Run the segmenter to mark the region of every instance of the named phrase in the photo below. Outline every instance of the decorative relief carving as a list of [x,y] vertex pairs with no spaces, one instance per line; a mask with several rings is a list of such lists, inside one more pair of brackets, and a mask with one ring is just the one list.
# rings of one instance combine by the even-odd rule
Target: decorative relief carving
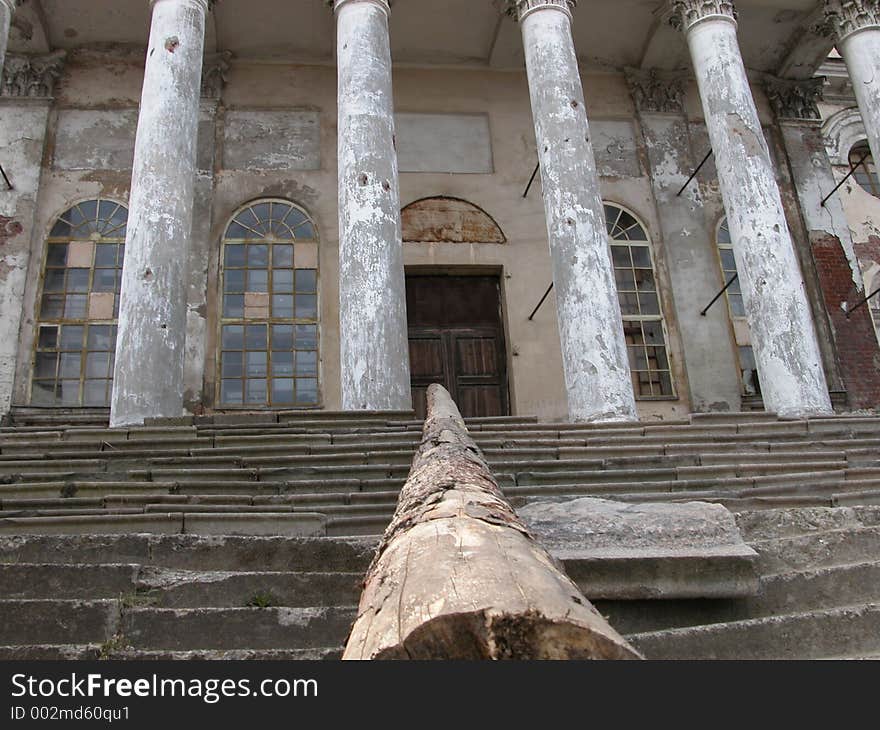
[[520,20],[529,13],[543,6],[554,6],[558,7],[570,15],[572,11],[577,5],[577,0],[503,0],[504,4],[504,9],[507,14],[516,20]]
[[683,113],[686,76],[682,74],[660,72],[656,69],[644,70],[629,68],[624,70],[636,106],[639,111],[648,112]]
[[723,16],[736,20],[736,10],[731,0],[672,0],[669,6],[669,22],[676,29],[686,31],[697,22],[711,16]]
[[227,81],[226,74],[230,67],[230,63],[233,54],[229,51],[225,51],[205,58],[203,69],[201,85],[201,94],[202,98],[215,100],[220,98],[224,87]]
[[764,80],[764,85],[768,98],[777,118],[784,119],[819,120],[821,116],[816,101],[821,101],[825,77],[820,77],[802,80],[781,79],[767,76]]
[[825,11],[826,25],[824,29],[826,33],[832,35],[838,42],[854,32],[870,27],[880,28],[880,0],[825,0]]
[[54,94],[55,84],[62,74],[66,53],[62,49],[51,54],[42,56],[31,56],[8,54],[6,58],[0,95],[12,97],[51,98]]

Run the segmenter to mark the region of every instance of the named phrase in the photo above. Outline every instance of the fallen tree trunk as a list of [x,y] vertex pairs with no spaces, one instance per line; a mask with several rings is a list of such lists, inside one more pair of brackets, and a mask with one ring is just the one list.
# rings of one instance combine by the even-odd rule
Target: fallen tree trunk
[[641,658],[579,592],[578,587],[557,568],[552,557],[533,539],[503,495],[446,389],[434,384],[428,389],[428,413],[421,442],[395,513],[369,569],[356,620],[346,646],[343,659],[558,659]]

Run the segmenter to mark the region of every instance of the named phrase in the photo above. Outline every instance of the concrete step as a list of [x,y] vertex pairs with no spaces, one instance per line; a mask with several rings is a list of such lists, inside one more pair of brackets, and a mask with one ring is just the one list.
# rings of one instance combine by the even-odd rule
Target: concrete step
[[120,645],[137,649],[184,651],[204,649],[219,650],[244,649],[269,649],[276,650],[314,648],[343,645],[356,615],[356,609],[334,607],[286,608],[269,607],[265,608],[198,608],[180,609],[134,608],[124,611],[120,623]]
[[619,632],[630,634],[737,621],[772,616],[824,610],[843,605],[880,603],[880,562],[875,561],[769,576],[762,580],[760,592],[754,596],[734,599],[714,600],[681,600],[593,601],[597,608]]
[[871,603],[738,621],[630,634],[626,638],[649,659],[675,660],[680,659],[812,659],[836,657],[841,655],[880,652],[880,605]]
[[18,645],[25,637],[30,644],[101,644],[114,635],[119,627],[120,615],[120,606],[117,600],[11,599],[2,598],[0,602],[0,645]]
[[118,535],[32,535],[0,536],[0,563],[71,564],[105,564],[110,556],[118,563],[161,567],[179,570],[226,571],[312,572],[318,565],[323,572],[365,572],[375,550],[376,541],[371,539],[293,538],[280,537],[172,535],[155,535],[127,533]]

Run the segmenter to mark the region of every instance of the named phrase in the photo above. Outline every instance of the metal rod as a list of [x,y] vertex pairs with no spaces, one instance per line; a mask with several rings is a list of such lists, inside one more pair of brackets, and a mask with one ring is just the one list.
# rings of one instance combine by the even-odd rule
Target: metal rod
[[846,318],[849,319],[851,313],[857,310],[866,304],[870,300],[874,297],[880,294],[880,288],[879,288],[873,292],[866,297],[861,300],[851,309],[847,309],[846,314]]
[[553,288],[554,284],[553,285],[552,281],[550,285],[543,296],[537,305],[528,318],[530,322],[543,304]]
[[855,172],[860,165],[871,155],[871,152],[869,151],[859,159],[859,161],[852,165],[850,170],[847,174],[834,188],[821,202],[819,206],[824,207],[826,202]]
[[707,306],[700,312],[700,316],[704,316],[705,317],[708,311],[715,303],[727,290],[738,278],[738,273],[735,273],[731,278],[725,285],[715,296]]
[[1,164],[0,164],[0,171],[9,191],[13,190],[13,186]]
[[540,163],[538,163],[535,168],[524,191],[523,198],[527,197],[531,187],[536,177],[540,167]]
[[676,197],[680,196],[700,171],[713,154],[713,150],[710,149],[703,159],[696,168],[688,179],[676,194]]

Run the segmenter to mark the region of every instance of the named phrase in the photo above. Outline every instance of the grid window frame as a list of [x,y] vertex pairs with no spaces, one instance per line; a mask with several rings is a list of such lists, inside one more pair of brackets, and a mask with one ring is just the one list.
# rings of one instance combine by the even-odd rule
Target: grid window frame
[[216,384],[216,402],[221,409],[306,409],[321,407],[320,372],[320,298],[319,239],[316,224],[305,210],[291,201],[280,199],[264,199],[247,204],[233,216],[222,239],[219,282],[220,308]]
[[652,243],[646,227],[637,216],[619,204],[603,201],[609,245],[623,324],[635,400],[677,400],[663,306],[660,298]]
[[32,406],[51,407],[109,407],[111,397],[121,281],[128,213],[127,205],[112,199],[100,197],[78,202],[56,218],[45,242],[42,261],[28,401]]

